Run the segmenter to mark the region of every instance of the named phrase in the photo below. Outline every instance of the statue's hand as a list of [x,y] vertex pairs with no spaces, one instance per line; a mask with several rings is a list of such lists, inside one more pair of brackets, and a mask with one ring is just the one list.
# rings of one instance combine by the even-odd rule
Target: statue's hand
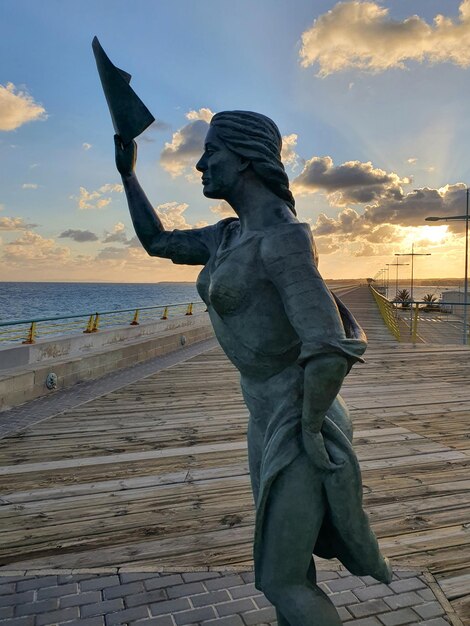
[[326,449],[322,433],[320,432],[313,432],[304,426],[302,429],[302,435],[304,448],[310,460],[319,470],[331,472],[341,468],[344,464],[337,464],[332,462]]
[[115,149],[115,156],[116,166],[121,176],[126,177],[132,175],[134,171],[137,157],[137,145],[135,141],[133,141],[126,145],[123,145],[120,135],[114,135]]

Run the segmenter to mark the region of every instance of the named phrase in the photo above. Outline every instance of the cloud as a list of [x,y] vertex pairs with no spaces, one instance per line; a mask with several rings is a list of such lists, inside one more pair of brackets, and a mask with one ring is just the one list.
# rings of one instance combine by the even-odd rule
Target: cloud
[[0,230],[7,231],[28,230],[38,225],[35,224],[25,223],[23,218],[19,217],[0,217]]
[[164,228],[168,230],[179,229],[191,229],[192,227],[186,220],[184,213],[187,209],[189,205],[185,203],[169,202],[157,206],[156,210],[163,224]]
[[415,15],[400,21],[389,18],[389,10],[372,1],[354,1],[338,2],[330,11],[318,17],[310,28],[303,33],[300,54],[301,65],[305,68],[318,63],[319,69],[319,76],[324,77],[335,72],[353,69],[380,72],[392,68],[405,69],[408,61],[431,64],[449,62],[461,67],[468,67],[470,63],[470,0],[462,0],[459,9],[459,16],[456,20],[440,15],[436,15],[432,25]]
[[[171,142],[167,142],[160,156],[160,165],[173,177],[193,173],[195,164],[199,159],[203,151],[204,145],[204,140],[208,130],[208,124],[213,115],[212,111],[207,108],[202,108],[198,111],[192,110],[185,115],[191,121],[173,134]],[[190,180],[194,180],[191,175]]]
[[88,230],[78,230],[68,229],[60,234],[58,238],[70,238],[77,242],[89,242],[99,240],[96,234]]
[[295,150],[297,143],[298,135],[294,133],[282,137],[282,144],[281,159],[284,165],[285,166],[289,166],[294,168],[298,165],[299,157]]
[[90,150],[92,148],[92,144],[85,142],[82,145],[82,149],[86,151]]
[[407,159],[407,163],[411,165],[415,165],[417,163],[418,159],[413,157],[411,157]]
[[34,100],[27,92],[18,90],[13,83],[9,82],[5,86],[0,84],[0,131],[12,131],[20,127],[25,123],[38,120],[45,120],[47,116],[45,108]]
[[80,187],[79,193],[79,197],[71,196],[71,198],[77,200],[77,208],[81,210],[99,209],[103,208],[111,203],[112,198],[103,194],[116,193],[123,193],[123,186],[120,184],[109,184],[109,183],[102,186],[97,190],[93,191],[89,191],[84,187]]
[[191,110],[186,114],[186,118],[191,121],[198,120],[202,120],[209,124],[214,114],[209,108],[204,108],[204,107],[197,110]]
[[53,261],[56,263],[64,263],[70,259],[70,249],[56,246],[56,242],[52,239],[47,239],[38,234],[28,230],[23,233],[18,239],[4,245],[4,251],[3,258],[4,262],[22,266]]
[[221,202],[217,204],[210,207],[211,211],[216,214],[223,218],[232,217],[236,217],[236,213],[229,204],[225,201],[221,201]]
[[22,183],[22,188],[25,189],[37,189],[39,185],[35,183],[24,183],[23,185]]
[[351,203],[365,203],[374,201],[380,198],[389,197],[400,199],[403,195],[402,184],[408,184],[411,180],[407,178],[401,179],[396,173],[388,173],[383,170],[373,167],[371,162],[350,161],[336,167],[330,156],[314,157],[305,162],[304,168],[298,177],[294,179],[292,186],[294,193],[312,193],[320,190],[325,191],[331,204],[341,206]]
[[112,242],[128,243],[128,240],[125,228],[125,226],[122,222],[118,222],[113,228],[112,232],[107,232],[103,240],[103,243],[114,243]]

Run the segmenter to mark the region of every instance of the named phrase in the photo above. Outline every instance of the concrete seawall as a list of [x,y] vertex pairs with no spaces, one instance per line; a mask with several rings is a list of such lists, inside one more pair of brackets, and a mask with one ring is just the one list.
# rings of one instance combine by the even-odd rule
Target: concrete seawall
[[94,334],[60,337],[48,340],[41,340],[31,345],[21,345],[0,349],[0,412],[34,399],[54,392],[46,387],[47,376],[53,372],[57,377],[57,389],[63,389],[84,381],[94,379],[114,371],[178,350],[184,345],[189,345],[210,338],[214,335],[207,312],[175,319],[100,331]]

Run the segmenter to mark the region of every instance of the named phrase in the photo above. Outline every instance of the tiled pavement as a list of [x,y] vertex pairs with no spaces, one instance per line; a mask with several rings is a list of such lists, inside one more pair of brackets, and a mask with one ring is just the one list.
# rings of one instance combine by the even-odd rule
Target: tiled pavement
[[[254,586],[252,572],[193,572],[187,573],[111,572],[101,574],[83,573],[49,573],[36,576],[11,572],[0,575],[0,623],[4,626],[50,626],[54,625],[77,626],[185,626],[190,624],[205,626],[264,626],[276,624],[274,608]],[[421,626],[460,626],[461,624],[430,575],[412,571],[398,571],[390,585],[381,584],[369,577],[360,578],[343,571],[319,571],[318,577],[319,584],[338,608],[342,621],[350,626],[399,626],[409,624]]]

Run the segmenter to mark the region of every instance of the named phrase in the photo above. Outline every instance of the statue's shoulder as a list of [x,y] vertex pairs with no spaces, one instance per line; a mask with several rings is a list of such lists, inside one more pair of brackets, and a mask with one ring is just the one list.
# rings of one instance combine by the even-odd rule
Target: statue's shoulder
[[315,247],[310,227],[308,223],[293,222],[276,225],[267,229],[263,236],[261,246],[261,253],[264,260],[270,262],[286,257],[294,253],[304,252],[305,253],[315,252]]

